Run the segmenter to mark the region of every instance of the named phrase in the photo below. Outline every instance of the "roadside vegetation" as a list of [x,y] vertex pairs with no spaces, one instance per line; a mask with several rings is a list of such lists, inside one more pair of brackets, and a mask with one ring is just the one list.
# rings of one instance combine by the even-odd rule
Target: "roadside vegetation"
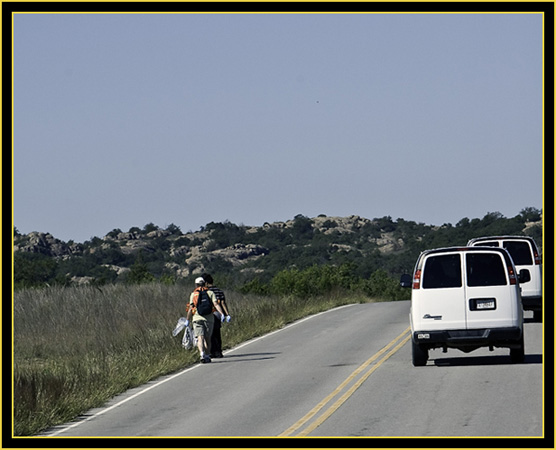
[[[20,289],[14,293],[14,436],[32,436],[51,426],[69,421],[91,408],[101,406],[113,396],[161,376],[177,371],[198,362],[197,350],[184,350],[181,345],[181,334],[173,338],[171,332],[179,317],[185,315],[185,305],[191,291],[190,287],[180,284],[169,285],[157,282],[134,285],[119,285],[71,287],[58,286],[40,289]],[[366,294],[335,287],[327,292],[309,296],[243,294],[231,291],[226,293],[232,313],[232,322],[224,325],[222,331],[224,347],[230,348],[250,339],[280,328],[297,319],[344,304],[374,301]]]

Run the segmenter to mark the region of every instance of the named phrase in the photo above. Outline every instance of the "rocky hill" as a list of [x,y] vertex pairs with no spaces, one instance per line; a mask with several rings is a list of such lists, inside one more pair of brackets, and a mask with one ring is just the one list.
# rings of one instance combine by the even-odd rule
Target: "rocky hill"
[[455,225],[432,226],[400,219],[393,221],[390,216],[371,220],[359,216],[339,217],[321,216],[310,218],[301,215],[284,222],[266,223],[260,227],[239,226],[228,222],[208,224],[199,231],[183,233],[174,225],[162,229],[151,223],[140,229],[135,227],[126,232],[116,229],[101,238],[96,237],[83,243],[64,242],[47,233],[35,232],[24,235],[16,232],[14,243],[16,259],[16,283],[19,273],[27,272],[39,263],[50,270],[51,276],[75,283],[103,280],[107,282],[123,281],[139,266],[155,278],[170,277],[175,279],[191,277],[206,271],[230,274],[245,279],[256,275],[270,277],[280,270],[290,267],[307,267],[311,265],[352,263],[356,264],[361,276],[367,276],[379,266],[394,274],[411,268],[419,252],[427,248],[449,245],[463,245],[471,237],[496,234],[532,234],[537,240],[541,234],[540,211],[537,215],[529,213],[508,219],[497,213],[490,214],[481,219],[463,219]]

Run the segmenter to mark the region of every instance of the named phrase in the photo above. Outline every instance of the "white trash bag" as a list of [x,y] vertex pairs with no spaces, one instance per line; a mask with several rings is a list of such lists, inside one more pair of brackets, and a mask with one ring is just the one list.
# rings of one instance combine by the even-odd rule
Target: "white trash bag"
[[174,337],[186,326],[187,320],[185,317],[181,317],[178,321],[176,326],[173,331],[172,334]]
[[197,341],[193,331],[190,326],[186,326],[185,328],[184,335],[182,339],[182,346],[186,349],[188,350],[196,347],[197,343]]
[[178,335],[181,331],[185,329],[184,334],[182,338],[182,346],[188,350],[196,347],[197,341],[195,336],[191,327],[188,323],[186,317],[181,317],[178,321],[172,333],[174,337]]

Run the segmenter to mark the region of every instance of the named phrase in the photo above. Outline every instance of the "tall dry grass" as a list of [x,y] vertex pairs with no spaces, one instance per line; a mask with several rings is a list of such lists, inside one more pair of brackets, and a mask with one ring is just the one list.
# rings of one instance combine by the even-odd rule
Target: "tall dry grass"
[[[13,378],[14,382],[13,435],[18,436],[30,436],[56,424],[67,422],[91,408],[100,406],[114,395],[158,377],[197,363],[198,357],[196,350],[185,351],[181,346],[181,336],[172,337],[171,332],[179,317],[185,315],[185,308],[191,289],[183,286],[153,283],[133,286],[76,287],[20,290],[15,292],[13,303]],[[240,343],[279,328],[299,318],[343,304],[368,301],[365,297],[354,298],[353,294],[344,293],[304,299],[292,297],[262,297],[226,292],[233,322],[222,326],[223,348],[230,348]]]

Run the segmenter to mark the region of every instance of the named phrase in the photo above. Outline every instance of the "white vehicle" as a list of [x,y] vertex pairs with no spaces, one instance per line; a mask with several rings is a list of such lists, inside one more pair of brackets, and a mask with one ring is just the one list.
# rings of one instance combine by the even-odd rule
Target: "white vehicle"
[[445,353],[449,347],[468,353],[482,347],[504,347],[509,348],[512,362],[522,362],[524,357],[523,314],[519,284],[530,279],[526,268],[518,275],[509,253],[505,249],[490,247],[453,247],[425,251],[418,257],[412,278],[409,274],[402,275],[400,286],[412,288],[410,315],[412,338],[412,361],[414,366],[426,366],[430,349],[442,348]]
[[521,236],[497,236],[495,237],[482,237],[473,239],[468,242],[467,246],[487,246],[504,248],[509,252],[518,271],[522,269],[528,269],[531,277],[530,281],[521,285],[521,293],[524,310],[529,310],[533,311],[535,321],[542,321],[542,262],[535,242],[531,237]]

